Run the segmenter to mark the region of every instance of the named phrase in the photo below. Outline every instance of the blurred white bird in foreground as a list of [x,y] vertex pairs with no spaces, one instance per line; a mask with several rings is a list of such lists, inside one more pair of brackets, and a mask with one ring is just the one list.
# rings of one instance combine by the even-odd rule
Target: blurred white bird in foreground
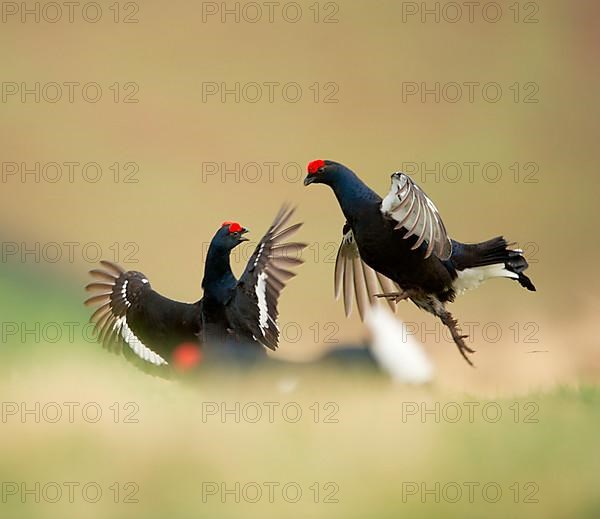
[[415,384],[423,384],[431,381],[433,377],[433,367],[422,346],[412,335],[407,335],[402,321],[397,318],[383,305],[373,305],[365,315],[365,322],[372,336],[371,350],[379,365],[383,369],[390,375],[393,380],[404,383]]

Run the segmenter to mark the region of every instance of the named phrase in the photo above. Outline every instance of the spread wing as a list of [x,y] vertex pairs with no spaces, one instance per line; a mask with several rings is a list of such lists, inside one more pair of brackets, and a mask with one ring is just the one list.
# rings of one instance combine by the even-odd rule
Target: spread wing
[[412,248],[414,250],[419,248],[423,243],[427,244],[425,258],[429,257],[432,253],[440,259],[445,260],[449,258],[452,252],[452,245],[438,210],[426,193],[407,175],[401,172],[392,174],[391,190],[383,200],[381,206],[381,212],[397,222],[396,229],[402,229],[406,231],[403,238],[407,239],[413,236],[417,237],[416,241]]
[[226,307],[227,317],[235,333],[250,340],[255,340],[273,351],[278,347],[279,328],[277,324],[278,312],[278,298],[286,283],[296,275],[291,269],[303,263],[300,255],[307,244],[295,242],[283,242],[301,227],[301,222],[285,227],[295,210],[283,206],[266,233],[258,244],[241,277],[231,299]]
[[120,266],[108,261],[100,261],[104,269],[94,269],[89,272],[96,280],[86,286],[86,290],[94,294],[84,302],[88,306],[99,305],[90,318],[90,322],[94,322],[98,340],[109,351],[121,353],[130,361],[147,372],[167,377],[170,372],[170,363],[172,355],[176,348],[183,344],[198,343],[201,310],[200,303],[190,304],[173,301],[154,291],[145,275],[135,271],[124,271]]
[[[343,291],[344,307],[347,318],[351,313],[355,297],[361,319],[363,319],[366,309],[377,301],[376,294],[400,292],[400,288],[390,279],[369,267],[362,259],[355,241],[353,233],[349,226],[345,225],[343,231],[343,238],[336,257],[334,285],[336,300]],[[391,310],[396,310],[394,301],[386,300]]]

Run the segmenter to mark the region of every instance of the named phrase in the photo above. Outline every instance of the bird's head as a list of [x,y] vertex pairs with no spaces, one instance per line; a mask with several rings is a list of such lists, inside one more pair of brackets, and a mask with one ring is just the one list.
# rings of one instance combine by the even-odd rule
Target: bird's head
[[213,238],[213,244],[225,250],[231,250],[243,242],[248,241],[243,235],[250,231],[236,222],[226,221],[221,226]]
[[309,162],[307,168],[307,175],[304,180],[304,185],[307,186],[314,183],[320,183],[332,186],[337,182],[342,179],[348,174],[353,174],[350,170],[341,164],[327,160],[316,160]]

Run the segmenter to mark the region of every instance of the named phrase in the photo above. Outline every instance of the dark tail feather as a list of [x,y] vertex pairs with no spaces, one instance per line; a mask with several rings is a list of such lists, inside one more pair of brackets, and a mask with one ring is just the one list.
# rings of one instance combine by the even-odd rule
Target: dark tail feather
[[528,263],[523,255],[521,250],[516,250],[507,249],[508,259],[505,263],[506,268],[512,272],[513,272],[519,275],[518,281],[522,286],[531,291],[536,291],[536,289],[529,277],[524,274],[524,272],[528,267]]
[[453,251],[451,259],[456,269],[463,270],[467,268],[471,268],[503,263],[506,269],[518,275],[517,281],[524,287],[531,291],[537,291],[532,282],[523,272],[528,268],[528,264],[520,249],[511,249],[505,238],[501,236],[476,244],[464,244],[453,241]]

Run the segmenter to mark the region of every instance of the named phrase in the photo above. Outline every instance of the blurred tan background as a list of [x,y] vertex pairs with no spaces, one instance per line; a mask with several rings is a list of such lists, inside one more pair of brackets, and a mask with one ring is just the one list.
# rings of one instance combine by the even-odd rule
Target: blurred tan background
[[[207,14],[207,3],[143,2],[134,13],[122,3],[118,13],[139,23],[114,23],[115,12],[103,3],[103,17],[96,23],[86,23],[76,9],[75,22],[39,23],[20,23],[19,13],[8,17],[0,32],[3,92],[0,146],[4,174],[0,188],[0,235],[4,243],[95,242],[106,256],[147,274],[156,290],[173,298],[190,301],[199,298],[204,250],[222,220],[238,220],[259,238],[284,200],[299,206],[297,217],[305,222],[298,238],[313,244],[299,275],[284,292],[280,306],[282,323],[297,323],[303,338],[297,342],[282,340],[280,355],[298,360],[316,355],[332,322],[338,343],[360,343],[367,335],[357,316],[345,320],[342,305],[333,299],[333,255],[344,221],[332,193],[324,187],[303,188],[295,166],[288,170],[294,181],[284,179],[282,165],[326,158],[346,163],[382,195],[389,189],[389,174],[409,162],[428,166],[472,162],[500,164],[503,176],[496,182],[485,181],[479,166],[470,180],[465,166],[458,182],[415,175],[439,207],[453,238],[475,242],[500,234],[523,245],[533,259],[529,273],[539,290],[534,295],[507,281],[495,281],[461,298],[452,308],[459,321],[497,325],[502,334],[498,342],[487,341],[480,331],[473,334],[478,370],[468,369],[451,343],[440,340],[438,322],[404,302],[397,315],[422,331],[438,330],[423,338],[444,384],[466,390],[517,391],[582,380],[597,380],[600,370],[596,324],[599,305],[596,266],[597,185],[594,152],[598,135],[597,3],[545,1],[536,14],[521,12],[539,23],[516,23],[507,5],[498,23],[487,23],[477,9],[474,23],[435,21],[407,15],[405,3],[385,2],[318,3],[319,16],[338,23],[315,23],[315,10],[305,3],[298,23],[287,22],[278,8],[269,24],[266,8],[258,23]],[[202,100],[208,83],[299,83],[303,99],[287,103],[278,87],[272,104],[265,98],[255,103],[212,95]],[[55,263],[25,258],[26,275],[54,278],[70,295],[84,283],[90,266],[78,247],[72,262],[65,257]],[[55,103],[11,94],[11,84],[98,82],[103,96],[96,104],[84,101],[78,87],[72,104],[64,98]],[[496,104],[484,100],[479,86],[471,104],[465,87],[458,103],[406,94],[407,84],[499,83],[503,94]],[[94,183],[83,180],[80,167],[70,183],[65,166],[57,183],[9,173],[12,163],[97,162],[103,177]],[[208,162],[243,168],[250,163],[264,164],[257,182],[207,172]],[[111,164],[136,163],[135,183],[115,182]],[[4,314],[15,319],[36,319],[36,297],[31,298],[25,318],[11,304],[8,292]],[[22,262],[18,252],[1,264],[6,273]],[[265,162],[279,163],[271,180]],[[81,316],[80,299],[73,298],[74,315]],[[536,104],[522,102],[534,88]],[[525,181],[527,163],[536,171]],[[521,168],[517,179],[511,165]]]

